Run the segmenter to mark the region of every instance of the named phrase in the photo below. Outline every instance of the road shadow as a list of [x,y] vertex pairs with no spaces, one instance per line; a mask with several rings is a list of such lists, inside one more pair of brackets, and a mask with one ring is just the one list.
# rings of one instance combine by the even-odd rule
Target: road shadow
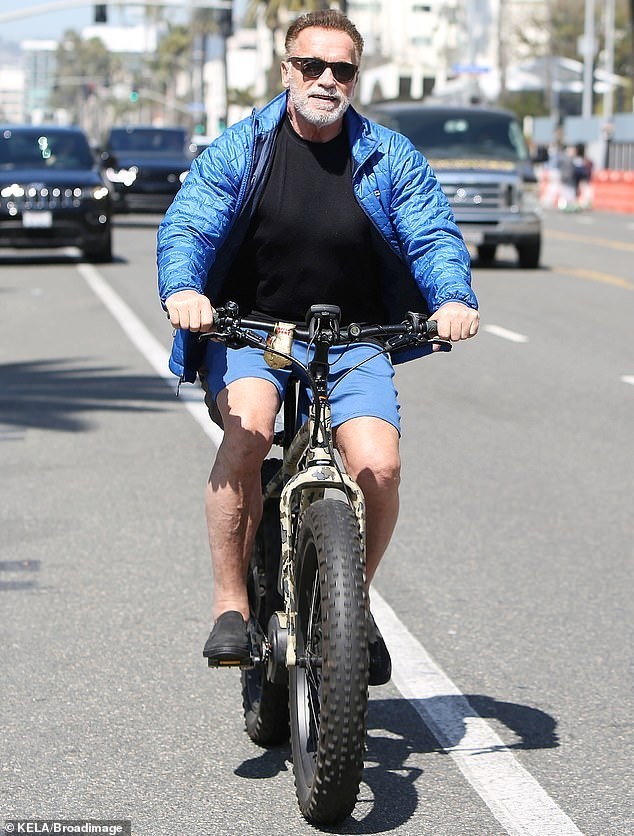
[[91,431],[97,426],[88,418],[91,412],[99,411],[134,412],[161,411],[163,406],[174,399],[174,393],[164,381],[154,375],[144,376],[126,374],[124,369],[88,364],[80,358],[64,359],[44,359],[0,365],[0,439],[8,440],[16,437],[19,430],[36,428],[64,432]]
[[[502,723],[516,738],[503,749],[547,749],[559,746],[556,720],[549,714],[531,706],[498,700],[488,695],[446,695],[418,701],[415,708],[410,701],[403,699],[371,700],[369,704],[367,746],[363,779],[354,815],[335,827],[314,828],[323,832],[342,834],[372,834],[385,833],[403,826],[415,815],[419,801],[417,782],[425,770],[411,761],[413,755],[444,754],[449,747],[458,745],[466,733],[466,718],[477,716]],[[258,757],[245,761],[237,767],[234,774],[247,779],[265,779],[292,770],[290,748],[286,746],[264,750]],[[455,717],[454,725],[445,729],[446,739],[440,744],[421,718],[421,714],[435,715],[442,706],[444,716]]]
[[[79,253],[69,253],[62,250],[58,252],[49,250],[45,250],[44,252],[30,251],[15,253],[2,253],[0,256],[0,267],[7,266],[31,266],[44,265],[48,266],[57,265],[74,265],[82,263],[93,263],[90,259],[86,259]],[[118,254],[114,254],[111,261],[98,264],[99,268],[113,264],[125,264],[129,263],[127,258]]]
[[472,269],[476,270],[507,271],[512,271],[520,276],[536,272],[553,272],[550,266],[540,263],[536,268],[521,268],[517,260],[510,257],[498,257],[493,261],[482,261],[476,256],[472,256],[471,265]]
[[137,214],[118,213],[113,217],[114,228],[139,229],[150,229],[157,230],[163,218],[163,214],[153,213],[148,213],[146,216],[141,213]]

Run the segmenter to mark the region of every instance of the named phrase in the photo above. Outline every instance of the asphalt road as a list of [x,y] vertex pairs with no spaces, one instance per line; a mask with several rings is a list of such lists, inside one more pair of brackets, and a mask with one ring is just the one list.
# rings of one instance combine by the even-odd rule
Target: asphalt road
[[[402,510],[399,526],[376,581],[377,607],[395,618],[387,624],[397,674],[392,684],[371,690],[366,776],[354,815],[337,833],[454,836],[496,836],[507,833],[619,836],[632,833],[632,588],[634,461],[634,218],[612,214],[547,215],[543,267],[534,271],[518,270],[511,249],[491,268],[474,267],[474,283],[482,305],[483,328],[478,338],[446,355],[400,367],[398,377],[404,427]],[[213,442],[156,370],[170,342],[170,329],[156,299],[154,257],[155,217],[131,216],[116,223],[114,264],[85,268],[76,254],[0,254],[0,296],[3,334],[0,349],[1,551],[0,818],[130,819],[136,836],[272,836],[313,833],[296,809],[289,749],[258,750],[243,731],[238,673],[207,670],[200,653],[209,628],[211,579],[201,501],[214,451]],[[423,678],[425,653],[440,667],[436,690],[428,690]],[[500,743],[469,743],[482,718],[483,739]],[[130,340],[137,317],[148,339]]]

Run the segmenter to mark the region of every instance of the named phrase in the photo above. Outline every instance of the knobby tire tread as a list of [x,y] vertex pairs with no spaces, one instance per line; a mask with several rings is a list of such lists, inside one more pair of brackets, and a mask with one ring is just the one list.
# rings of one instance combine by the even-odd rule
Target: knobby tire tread
[[[311,690],[309,683],[311,674],[306,666],[297,665],[289,670],[291,741],[296,790],[301,812],[310,823],[320,825],[336,824],[346,818],[355,807],[363,770],[368,696],[367,609],[365,586],[365,569],[357,521],[353,510],[344,502],[332,499],[322,499],[312,503],[302,516],[296,549],[297,645],[298,660],[311,642],[310,629],[320,637],[321,681]],[[309,608],[316,597],[320,598],[311,629]]]

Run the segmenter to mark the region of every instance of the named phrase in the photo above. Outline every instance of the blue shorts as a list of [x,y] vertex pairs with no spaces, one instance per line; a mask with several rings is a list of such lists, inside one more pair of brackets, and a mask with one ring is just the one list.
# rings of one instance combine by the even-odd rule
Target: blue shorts
[[[375,417],[386,421],[394,426],[400,434],[399,404],[393,379],[394,371],[389,355],[379,353],[380,349],[376,344],[361,343],[350,346],[337,346],[330,349],[330,362],[329,389],[333,428],[355,417]],[[252,377],[268,380],[277,388],[281,402],[291,373],[291,369],[271,369],[265,361],[262,350],[249,347],[232,349],[217,341],[208,340],[204,361],[199,373],[212,419],[217,421],[218,417],[214,402],[220,391],[237,379]],[[309,349],[306,343],[293,341],[293,355],[305,365],[312,358],[313,348]],[[345,373],[360,363],[364,363],[347,374]]]

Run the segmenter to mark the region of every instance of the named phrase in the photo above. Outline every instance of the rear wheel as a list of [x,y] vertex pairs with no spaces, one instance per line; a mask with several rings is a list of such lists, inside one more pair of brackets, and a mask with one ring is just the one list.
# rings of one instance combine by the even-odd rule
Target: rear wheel
[[289,669],[291,744],[297,797],[302,814],[310,823],[326,825],[341,821],[351,813],[355,805],[363,770],[368,692],[367,614],[364,563],[356,518],[351,508],[342,501],[323,499],[312,503],[302,517],[297,543],[295,579],[296,590],[296,665]]
[[[279,509],[279,500],[273,497],[264,503],[262,519],[257,530],[249,568],[247,582],[251,614],[258,624],[260,633],[266,636],[269,619],[275,611],[283,609],[283,602],[277,586],[281,548]],[[288,686],[286,682],[274,683],[267,678],[266,663],[258,662],[252,668],[242,671],[241,677],[244,714],[247,733],[256,744],[264,746],[275,745],[285,742],[289,735],[288,706]],[[282,464],[279,460],[266,460],[262,470],[262,480],[265,485]]]

